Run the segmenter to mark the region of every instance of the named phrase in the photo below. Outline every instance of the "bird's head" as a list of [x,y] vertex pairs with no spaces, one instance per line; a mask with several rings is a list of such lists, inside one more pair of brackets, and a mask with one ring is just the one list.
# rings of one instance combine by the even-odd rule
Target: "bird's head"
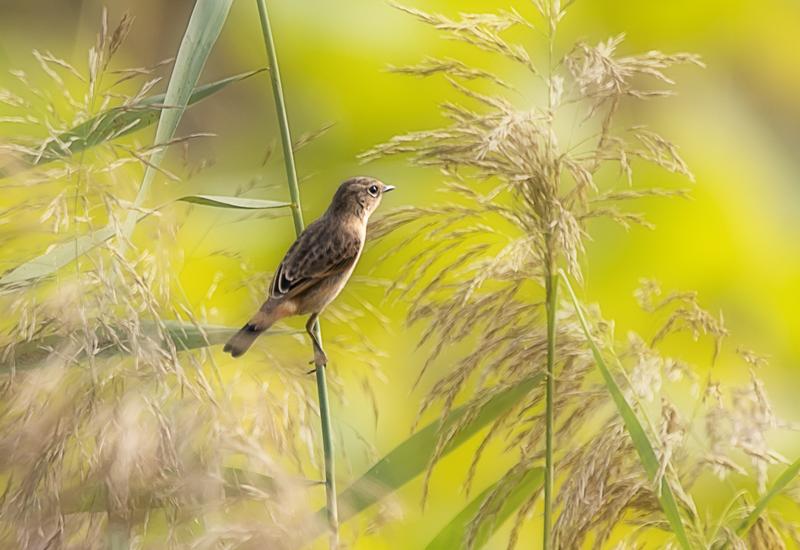
[[395,186],[387,185],[375,178],[369,177],[355,177],[342,182],[335,194],[331,206],[331,210],[337,213],[354,215],[362,219],[366,220],[369,216],[379,205],[383,194],[393,190]]

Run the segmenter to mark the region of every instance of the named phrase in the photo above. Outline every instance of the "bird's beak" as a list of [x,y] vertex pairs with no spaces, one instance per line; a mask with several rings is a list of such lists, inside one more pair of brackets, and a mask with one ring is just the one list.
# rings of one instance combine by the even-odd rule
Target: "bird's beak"
[[389,192],[395,189],[395,186],[389,185],[385,185],[383,191],[384,193]]

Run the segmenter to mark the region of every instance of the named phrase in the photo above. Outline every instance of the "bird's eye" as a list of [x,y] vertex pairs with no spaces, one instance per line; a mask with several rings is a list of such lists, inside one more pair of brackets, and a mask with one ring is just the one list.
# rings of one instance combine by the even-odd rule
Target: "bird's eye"
[[374,197],[377,197],[379,189],[378,191],[378,185],[372,185],[368,188],[368,192]]

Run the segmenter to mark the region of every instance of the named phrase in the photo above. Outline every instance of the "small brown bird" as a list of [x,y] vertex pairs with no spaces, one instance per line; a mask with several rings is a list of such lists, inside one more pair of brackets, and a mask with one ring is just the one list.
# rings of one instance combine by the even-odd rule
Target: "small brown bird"
[[316,365],[327,365],[327,358],[312,329],[321,312],[340,292],[353,272],[364,245],[369,216],[379,206],[383,194],[395,188],[370,177],[356,177],[347,180],[339,186],[327,211],[303,231],[289,249],[274,275],[267,300],[245,326],[226,343],[223,350],[238,358],[247,351],[259,335],[280,319],[295,315],[311,314],[306,324],[306,329],[312,340],[315,355],[314,360]]

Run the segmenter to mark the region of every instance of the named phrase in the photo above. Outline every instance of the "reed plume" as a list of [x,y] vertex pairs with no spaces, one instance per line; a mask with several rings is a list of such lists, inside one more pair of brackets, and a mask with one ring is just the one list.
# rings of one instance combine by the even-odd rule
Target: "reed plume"
[[[711,471],[724,475],[742,469],[730,444],[742,449],[753,444],[749,455],[763,482],[765,465],[781,460],[764,445],[767,426],[777,427],[755,372],[749,389],[723,389],[709,368],[720,359],[727,332],[721,317],[703,310],[695,293],[674,293],[662,298],[657,284],[650,280],[635,295],[653,315],[669,314],[659,331],[647,339],[631,333],[627,341],[617,339],[612,322],[603,319],[596,307],[589,314],[594,338],[616,366],[615,381],[645,428],[638,440],[627,433],[596,370],[574,310],[556,296],[560,266],[579,282],[585,278],[582,258],[592,219],[608,218],[625,226],[650,225],[643,215],[625,207],[630,201],[649,196],[686,196],[685,190],[641,188],[635,184],[635,167],[646,162],[694,180],[676,145],[651,128],[622,123],[626,104],[672,95],[671,68],[681,64],[703,66],[698,56],[686,53],[624,54],[624,34],[593,45],[582,41],[557,49],[555,35],[572,2],[535,1],[530,17],[513,10],[449,17],[395,4],[396,8],[437,29],[447,39],[464,42],[496,56],[517,69],[502,73],[456,60],[428,57],[418,65],[391,68],[399,73],[424,77],[441,76],[453,87],[456,98],[441,103],[445,126],[395,136],[361,155],[367,161],[400,154],[422,169],[438,168],[445,202],[401,208],[387,215],[374,230],[379,235],[400,232],[403,245],[416,241],[423,252],[407,262],[395,290],[409,301],[408,324],[423,323],[421,344],[429,350],[420,378],[447,353],[448,367],[422,402],[420,414],[438,402],[445,419],[458,401],[475,415],[491,396],[542,373],[549,383],[538,385],[492,424],[479,446],[464,483],[469,492],[483,452],[497,440],[518,460],[484,498],[462,542],[472,549],[481,526],[491,522],[525,472],[543,466],[546,479],[519,508],[508,546],[518,542],[519,528],[542,497],[544,548],[601,547],[613,533],[631,533],[626,540],[635,545],[640,533],[681,527],[671,545],[710,548],[738,538],[735,532],[706,524],[690,492],[697,478]],[[658,345],[678,331],[713,340],[710,366],[693,365],[659,354]],[[442,449],[456,437],[465,420],[443,430],[426,477],[423,499]],[[640,444],[653,448],[659,464],[653,476],[647,476],[637,453]],[[662,506],[662,482],[675,494],[676,512],[667,523]],[[691,385],[693,401],[688,410],[673,401],[674,386]],[[748,432],[739,436],[714,431],[733,424]],[[717,392],[743,396],[728,403],[709,397]],[[751,421],[730,418],[745,409]],[[742,512],[747,504],[735,500],[731,506]],[[637,526],[632,532],[618,529],[624,524]],[[525,37],[519,44],[506,36]]]

